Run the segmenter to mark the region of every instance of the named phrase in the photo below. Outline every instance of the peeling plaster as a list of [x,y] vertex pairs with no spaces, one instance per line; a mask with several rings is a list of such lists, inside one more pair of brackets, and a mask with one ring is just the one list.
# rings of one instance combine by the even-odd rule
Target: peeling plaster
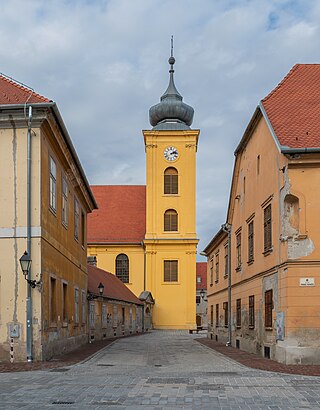
[[280,240],[288,243],[288,259],[296,259],[310,255],[314,251],[315,247],[313,241],[305,235],[301,235],[299,226],[300,212],[299,203],[301,199],[291,193],[291,186],[288,174],[288,168],[286,167],[284,174],[284,185],[280,191],[280,203],[281,225],[282,230]]

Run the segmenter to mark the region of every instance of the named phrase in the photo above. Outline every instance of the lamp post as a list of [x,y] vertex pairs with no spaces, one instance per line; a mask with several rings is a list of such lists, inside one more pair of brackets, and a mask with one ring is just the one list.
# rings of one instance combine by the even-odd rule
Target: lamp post
[[200,295],[203,300],[204,298],[205,293],[204,289],[201,289],[200,291]]
[[103,296],[104,290],[104,285],[100,282],[98,286],[99,294],[101,296]]

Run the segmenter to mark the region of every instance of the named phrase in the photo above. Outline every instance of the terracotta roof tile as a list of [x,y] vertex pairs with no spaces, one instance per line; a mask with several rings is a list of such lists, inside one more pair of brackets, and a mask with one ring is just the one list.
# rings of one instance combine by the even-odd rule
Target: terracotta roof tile
[[201,281],[200,283],[196,282],[196,288],[199,289],[207,289],[207,263],[205,262],[197,262],[196,265],[196,275],[197,277],[201,277]]
[[1,74],[0,75],[0,105],[23,104],[27,101],[30,103],[43,103],[50,102],[52,101],[38,94],[12,79]]
[[296,64],[287,75],[270,94],[263,99],[262,103],[265,110],[281,146],[293,148],[320,148],[320,118],[319,114],[320,110],[320,64]]
[[146,230],[146,187],[133,185],[121,186],[109,186],[90,186],[98,204],[99,209],[88,215],[88,243],[117,243],[140,242],[144,239]]
[[124,283],[119,280],[116,276],[109,272],[103,270],[97,267],[92,265],[88,265],[88,292],[99,295],[98,286],[101,282],[104,286],[104,291],[103,296],[111,299],[124,301],[129,302],[140,305],[143,304],[127,287]]

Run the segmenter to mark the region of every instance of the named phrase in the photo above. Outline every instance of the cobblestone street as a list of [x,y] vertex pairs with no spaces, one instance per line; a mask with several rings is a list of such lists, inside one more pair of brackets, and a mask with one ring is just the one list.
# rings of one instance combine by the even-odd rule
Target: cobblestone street
[[195,339],[204,335],[191,335],[183,331],[154,331],[147,334],[130,338],[119,339],[99,352],[89,360],[73,366],[40,371],[0,373],[0,409],[105,409],[259,409],[320,409],[320,377],[314,377],[267,372],[246,367],[197,342]]

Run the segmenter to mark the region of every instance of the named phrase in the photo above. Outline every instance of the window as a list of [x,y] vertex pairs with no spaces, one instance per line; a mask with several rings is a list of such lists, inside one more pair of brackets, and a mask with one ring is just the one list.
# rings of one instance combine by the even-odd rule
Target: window
[[107,307],[104,303],[102,306],[102,313],[101,317],[102,323],[102,327],[107,327]]
[[272,219],[271,210],[271,204],[269,204],[264,210],[264,252],[269,252],[272,248],[272,232],[271,223]]
[[240,231],[237,235],[236,233],[236,262],[237,266],[236,269],[240,270],[241,268],[241,233]]
[[94,328],[95,326],[95,305],[94,303],[90,303],[89,312],[89,324],[91,328]]
[[79,205],[78,201],[75,196],[74,201],[74,238],[77,240],[79,240]]
[[248,225],[248,263],[253,262],[254,258],[254,221],[251,221]]
[[49,188],[50,186],[49,201],[50,207],[55,213],[56,211],[56,164],[53,158],[50,155],[49,159],[50,165],[50,177]]
[[216,279],[215,281],[218,282],[219,280],[219,253],[216,253],[215,257],[216,259],[215,265]]
[[64,323],[67,323],[68,319],[67,310],[67,283],[62,282],[62,319]]
[[178,280],[178,261],[176,260],[165,260],[164,263],[164,282],[177,282]]
[[224,326],[227,327],[228,327],[228,302],[224,302],[223,304],[224,316]]
[[254,301],[254,295],[250,295],[252,296],[249,296],[249,328],[253,329],[255,326],[255,318]]
[[245,195],[246,189],[246,177],[244,177],[243,180],[243,192]]
[[129,259],[127,255],[123,254],[119,254],[116,258],[116,276],[124,283],[129,283]]
[[164,231],[178,231],[178,215],[176,211],[172,209],[168,210],[164,213]]
[[81,244],[84,248],[85,244],[85,215],[83,211],[81,211]]
[[258,155],[257,158],[257,175],[261,174],[260,173],[260,155]]
[[75,313],[74,320],[76,324],[79,323],[79,289],[75,288],[74,293],[74,299]]
[[81,292],[82,298],[82,324],[85,324],[86,322],[86,296],[85,291],[82,290]]
[[164,176],[164,194],[178,194],[178,173],[176,169],[172,167],[165,169]]
[[201,277],[199,276],[197,276],[197,283],[200,284],[201,282]]
[[57,322],[56,321],[57,316],[56,307],[56,280],[54,277],[50,277],[50,321],[53,323]]
[[236,302],[236,324],[237,328],[240,328],[241,326],[241,299],[237,299]]
[[68,224],[68,186],[65,177],[62,177],[62,222],[66,227]]
[[210,308],[210,319],[211,329],[213,326],[213,305],[211,305]]
[[214,263],[213,256],[210,260],[210,284],[212,287],[213,283],[213,265]]
[[225,267],[224,265],[225,271],[224,276],[227,277],[228,275],[228,244],[227,242],[224,246],[224,250],[225,254],[224,257]]
[[219,325],[219,304],[216,304],[216,327],[220,326]]
[[272,289],[265,292],[265,327],[268,328],[272,328],[273,324],[272,316],[273,304],[273,293]]
[[125,323],[125,309],[126,308],[122,307],[122,320],[121,324],[124,325]]
[[196,298],[196,304],[200,304],[201,301],[201,297],[197,295]]

